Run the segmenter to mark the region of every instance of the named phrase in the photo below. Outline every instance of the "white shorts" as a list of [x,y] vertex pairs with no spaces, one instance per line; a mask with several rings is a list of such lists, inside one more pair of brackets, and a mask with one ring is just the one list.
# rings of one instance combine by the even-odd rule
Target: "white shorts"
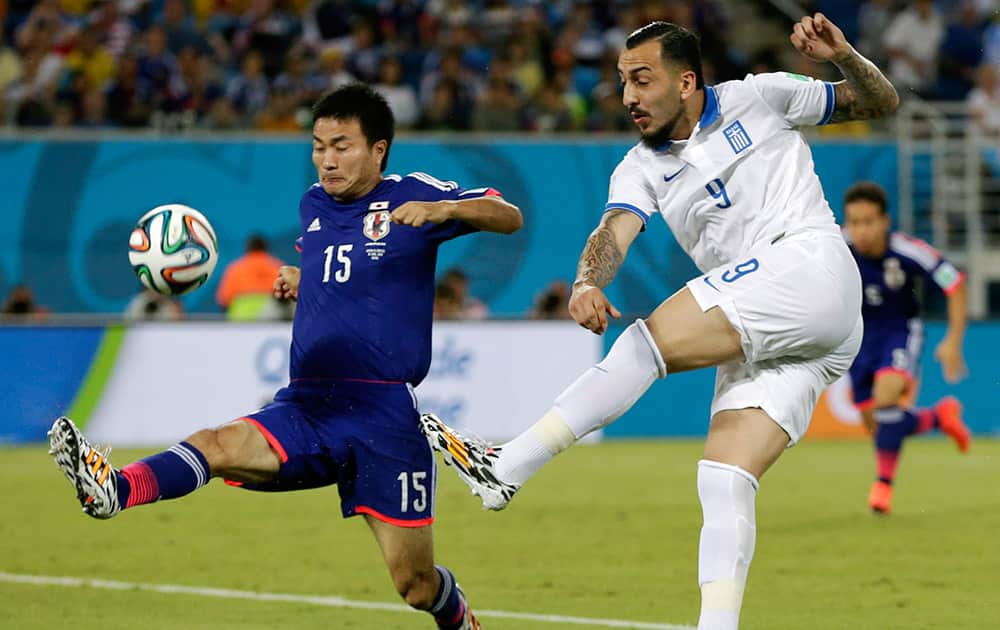
[[856,264],[840,233],[809,231],[781,238],[775,242],[755,246],[742,261],[720,267],[686,283],[703,312],[718,306],[739,333],[745,361],[719,365],[711,414],[731,409],[762,408],[789,436],[791,446],[804,436],[820,393],[849,369],[859,349],[863,334],[861,314],[861,280]]

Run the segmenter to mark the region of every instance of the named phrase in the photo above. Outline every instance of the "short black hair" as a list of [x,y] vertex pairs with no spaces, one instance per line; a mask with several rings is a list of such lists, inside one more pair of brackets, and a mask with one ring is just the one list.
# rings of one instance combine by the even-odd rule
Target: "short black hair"
[[888,214],[888,197],[884,188],[875,182],[867,181],[862,181],[854,184],[846,191],[844,198],[844,206],[857,201],[866,201],[876,204],[883,215]]
[[313,123],[324,118],[332,118],[342,121],[354,119],[358,120],[369,147],[378,141],[383,140],[387,142],[386,152],[382,160],[380,170],[385,171],[394,134],[394,117],[392,111],[384,97],[368,85],[360,83],[351,83],[326,93],[312,106]]
[[701,90],[704,86],[700,45],[700,38],[695,32],[673,23],[662,21],[656,21],[640,28],[629,35],[626,41],[626,49],[632,49],[650,40],[658,39],[661,44],[661,57],[664,61],[676,64],[695,73],[696,77],[696,88]]

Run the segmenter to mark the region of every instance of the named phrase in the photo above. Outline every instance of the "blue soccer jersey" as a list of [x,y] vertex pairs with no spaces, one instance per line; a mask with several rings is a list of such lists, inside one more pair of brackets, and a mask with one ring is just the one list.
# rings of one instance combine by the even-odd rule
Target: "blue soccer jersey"
[[917,282],[922,282],[926,285],[935,285],[948,295],[962,282],[962,274],[935,249],[923,241],[900,233],[892,233],[889,238],[888,248],[881,258],[869,258],[861,255],[851,245],[851,250],[859,267],[864,293],[862,312],[866,327],[905,327],[908,320],[920,316],[922,307],[917,290]]
[[962,282],[963,275],[935,249],[921,240],[899,233],[891,233],[886,251],[881,257],[871,258],[861,255],[851,245],[851,250],[859,267],[863,289],[862,313],[865,330],[861,348],[850,370],[855,402],[863,407],[869,403],[875,377],[881,371],[895,371],[910,379],[916,373],[923,342],[923,328],[920,316],[922,311],[918,283],[936,286],[946,294],[953,292]]
[[456,219],[417,228],[392,223],[389,216],[394,209],[409,201],[459,200],[499,194],[490,188],[468,190],[422,173],[412,173],[404,177],[388,175],[369,193],[347,204],[336,201],[317,184],[305,193],[300,204],[301,236],[301,278],[291,346],[290,378],[292,382],[331,379],[408,383],[416,387],[426,375],[430,365],[435,266],[439,244],[477,229]]
[[282,461],[277,477],[262,483],[236,484],[252,490],[285,491],[338,484],[344,517],[362,514],[403,527],[420,527],[433,522],[435,477],[434,457],[420,429],[413,388],[424,378],[430,365],[435,266],[438,246],[447,240],[476,230],[469,224],[453,220],[416,227],[391,223],[391,211],[409,201],[460,200],[499,194],[488,188],[467,190],[419,172],[403,177],[388,175],[369,193],[349,203],[338,203],[317,184],[304,193],[300,206],[302,236],[297,240],[301,255],[301,274],[291,348],[290,385],[277,393],[273,402],[241,419],[255,425]]

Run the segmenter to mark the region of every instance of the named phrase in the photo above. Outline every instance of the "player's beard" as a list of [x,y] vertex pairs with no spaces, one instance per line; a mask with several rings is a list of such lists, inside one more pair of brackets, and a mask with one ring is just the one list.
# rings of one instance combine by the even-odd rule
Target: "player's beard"
[[641,133],[641,142],[646,146],[654,150],[660,148],[672,139],[676,127],[684,113],[683,103],[679,103],[678,112],[658,129],[651,133]]

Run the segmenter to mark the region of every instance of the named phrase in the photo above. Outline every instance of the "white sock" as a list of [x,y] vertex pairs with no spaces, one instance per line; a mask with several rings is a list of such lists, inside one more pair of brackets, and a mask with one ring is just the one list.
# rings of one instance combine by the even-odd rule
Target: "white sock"
[[495,466],[495,472],[498,478],[509,483],[521,485],[557,454],[572,445],[577,439],[558,411],[552,408],[532,426],[504,445]]
[[657,377],[664,377],[667,373],[664,361],[643,320],[639,319],[623,331],[602,361],[589,369],[559,395],[554,405],[537,423],[503,446],[501,454],[496,465],[496,472],[499,478],[510,483],[522,484],[549,460],[584,436],[611,423],[631,407],[645,392]]
[[702,599],[698,630],[737,630],[743,594],[755,544],[755,497],[758,486],[757,480],[748,472],[738,467],[702,459],[698,464],[697,486],[704,519],[699,548],[699,583],[701,587]]

